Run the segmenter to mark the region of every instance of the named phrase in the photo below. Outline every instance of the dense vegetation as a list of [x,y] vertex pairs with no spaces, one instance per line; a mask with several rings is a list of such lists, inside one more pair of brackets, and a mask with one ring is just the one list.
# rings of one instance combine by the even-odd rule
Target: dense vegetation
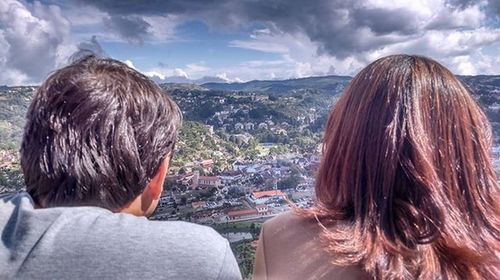
[[[186,163],[207,159],[213,159],[215,163],[214,171],[224,170],[237,160],[254,159],[264,156],[289,152],[314,153],[317,149],[328,113],[332,105],[347,83],[350,78],[329,76],[281,81],[253,81],[248,83],[227,85],[223,84],[210,84],[202,86],[168,84],[162,85],[171,95],[183,111],[185,121],[182,130],[174,159],[172,172],[176,172]],[[26,111],[34,92],[35,87],[0,87],[0,189],[20,188],[22,184],[17,157],[24,126]],[[495,142],[498,147],[500,140],[500,76],[462,76],[460,77],[470,88],[492,123]],[[273,143],[272,147],[264,151],[258,143]],[[290,182],[284,182],[279,185],[297,184],[291,177]],[[251,130],[241,126],[251,124]]]
[[25,120],[25,115],[34,91],[34,87],[17,87],[13,88],[3,87],[0,90],[0,150],[17,150],[19,146],[22,137]]

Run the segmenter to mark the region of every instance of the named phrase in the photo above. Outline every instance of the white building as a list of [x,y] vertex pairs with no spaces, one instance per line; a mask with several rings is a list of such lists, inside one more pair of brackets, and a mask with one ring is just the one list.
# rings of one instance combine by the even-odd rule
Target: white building
[[221,180],[216,176],[199,176],[198,183],[199,186],[202,187],[219,187],[221,184]]
[[254,124],[250,122],[249,122],[245,124],[245,130],[253,130],[254,128]]
[[244,129],[244,125],[241,123],[236,123],[235,126],[236,131],[237,130],[241,130]]
[[284,193],[280,190],[270,190],[268,191],[263,191],[253,192],[249,198],[250,202],[251,202],[256,205],[263,204],[265,204],[272,201],[284,199],[286,198],[286,194]]

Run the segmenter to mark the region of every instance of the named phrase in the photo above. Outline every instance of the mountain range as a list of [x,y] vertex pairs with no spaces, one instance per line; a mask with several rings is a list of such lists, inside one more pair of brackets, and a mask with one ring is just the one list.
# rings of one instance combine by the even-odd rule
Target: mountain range
[[352,78],[348,76],[320,76],[318,77],[311,77],[294,79],[280,80],[257,80],[241,83],[218,83],[214,82],[201,84],[201,86],[213,90],[238,91],[256,91],[280,94],[301,90],[316,90],[333,92],[337,92],[345,87]]
[[[182,89],[203,90],[241,91],[255,91],[264,92],[272,94],[282,94],[291,93],[301,90],[314,90],[336,94],[341,92],[353,77],[347,76],[319,76],[317,77],[310,77],[293,79],[279,80],[256,80],[240,83],[232,83],[226,82],[219,78],[218,82],[216,76],[213,81],[202,83],[205,80],[185,80],[181,82],[176,82],[162,83],[164,88],[173,89],[178,88]],[[457,76],[472,89],[475,94],[491,94],[496,95],[500,94],[500,75],[480,75],[476,76]],[[204,77],[208,80],[209,77]]]

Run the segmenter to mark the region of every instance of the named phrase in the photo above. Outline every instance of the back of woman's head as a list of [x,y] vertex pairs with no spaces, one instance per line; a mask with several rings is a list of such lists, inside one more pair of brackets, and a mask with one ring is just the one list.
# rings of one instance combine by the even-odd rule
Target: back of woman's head
[[324,137],[323,157],[316,182],[317,207],[312,211],[328,229],[324,235],[329,250],[334,253],[333,262],[342,265],[357,263],[376,278],[393,279],[468,279],[498,277],[499,221],[499,190],[490,157],[491,141],[491,127],[486,117],[462,83],[447,69],[433,60],[421,56],[395,55],[377,60],[362,70],[352,81],[331,112]]

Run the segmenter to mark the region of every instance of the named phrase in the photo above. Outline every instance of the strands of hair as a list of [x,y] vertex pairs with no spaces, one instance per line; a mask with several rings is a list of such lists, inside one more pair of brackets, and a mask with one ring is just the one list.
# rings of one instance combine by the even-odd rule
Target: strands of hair
[[396,55],[380,59],[369,65],[354,78],[330,114],[324,138],[323,156],[316,182],[317,206],[306,213],[315,216],[324,228],[323,240],[332,254],[332,263],[340,265],[359,264],[376,279],[500,279],[500,264],[498,254],[500,247],[500,225],[499,188],[490,158],[491,140],[491,127],[486,117],[463,84],[447,69],[433,60],[421,56]]

